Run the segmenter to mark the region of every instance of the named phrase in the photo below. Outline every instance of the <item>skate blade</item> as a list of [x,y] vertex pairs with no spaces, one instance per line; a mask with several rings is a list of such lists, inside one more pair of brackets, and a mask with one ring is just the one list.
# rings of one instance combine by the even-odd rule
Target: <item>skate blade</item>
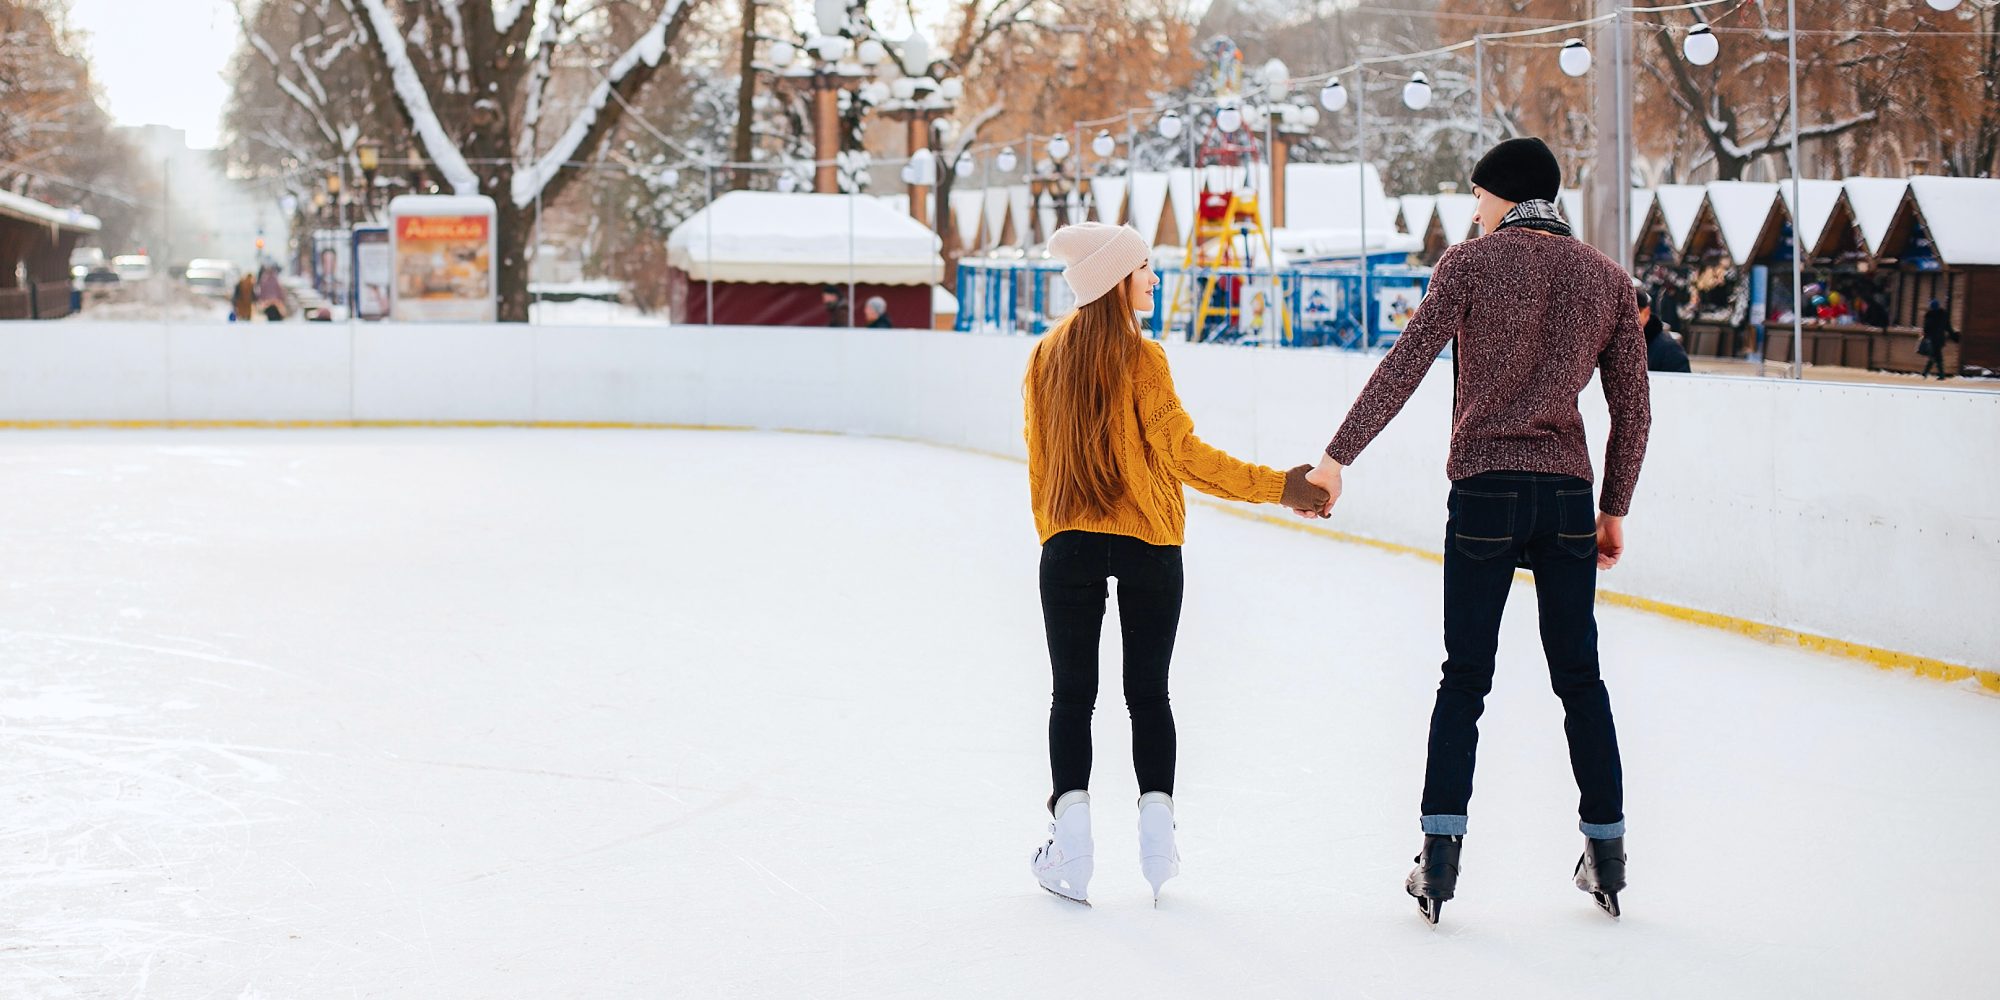
[[1083,899],[1067,895],[1043,884],[1043,888],[1052,895],[1064,900],[1081,905],[1087,908],[1092,908],[1092,904],[1087,899]]
[[1418,896],[1417,903],[1420,913],[1429,925],[1434,927],[1438,924],[1444,900]]
[[1591,892],[1594,903],[1604,912],[1615,920],[1621,916],[1620,904],[1616,893],[1605,893]]

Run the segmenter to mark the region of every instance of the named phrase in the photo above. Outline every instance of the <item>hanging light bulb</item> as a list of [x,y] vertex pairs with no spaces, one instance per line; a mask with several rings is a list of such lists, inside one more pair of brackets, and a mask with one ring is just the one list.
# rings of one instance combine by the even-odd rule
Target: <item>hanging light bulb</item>
[[1092,150],[1100,159],[1109,157],[1116,151],[1116,139],[1106,130],[1102,130],[1092,139]]
[[937,180],[936,157],[928,148],[920,148],[913,153],[907,168],[910,175],[909,182],[914,185],[927,187],[935,185]]
[[1282,98],[1289,92],[1290,82],[1289,68],[1281,59],[1273,57],[1263,67],[1262,76],[1268,92],[1274,98]]
[[790,64],[797,58],[797,47],[789,41],[780,40],[772,44],[769,52],[773,65],[781,68]]
[[1007,146],[1002,149],[996,157],[995,166],[1003,173],[1009,173],[1015,170],[1018,164],[1018,158],[1013,146]]
[[1063,135],[1059,134],[1052,137],[1047,146],[1051,158],[1057,161],[1065,159],[1070,151],[1068,139]]
[[1168,110],[1157,121],[1157,131],[1164,138],[1170,140],[1177,138],[1184,126],[1184,121],[1176,111]]
[[957,161],[954,169],[957,176],[961,178],[969,178],[976,172],[976,161],[971,155],[963,155]]
[[1309,104],[1297,107],[1295,115],[1297,126],[1309,130],[1316,128],[1322,119],[1320,108]]
[[1707,23],[1697,23],[1689,31],[1684,40],[1683,53],[1689,62],[1698,66],[1705,66],[1713,63],[1719,54],[1719,44]]
[[1403,101],[1409,109],[1419,111],[1426,109],[1432,102],[1432,89],[1426,74],[1418,70],[1412,77],[1403,90]]
[[865,67],[874,67],[882,63],[887,57],[888,53],[886,47],[877,39],[869,38],[860,45],[857,51],[858,61]]
[[1241,129],[1243,122],[1243,117],[1241,112],[1235,105],[1225,104],[1218,109],[1216,120],[1218,126],[1225,134],[1233,134]]
[[1928,5],[1933,9],[1942,12],[1946,12],[1954,10],[1960,5],[1961,0],[1927,0]]
[[1592,63],[1592,54],[1583,41],[1579,39],[1570,39],[1563,44],[1559,57],[1559,63],[1563,72],[1570,77],[1581,77],[1589,71]]
[[1339,112],[1346,106],[1348,98],[1346,91],[1338,79],[1330,79],[1320,92],[1319,99],[1320,105],[1330,112]]

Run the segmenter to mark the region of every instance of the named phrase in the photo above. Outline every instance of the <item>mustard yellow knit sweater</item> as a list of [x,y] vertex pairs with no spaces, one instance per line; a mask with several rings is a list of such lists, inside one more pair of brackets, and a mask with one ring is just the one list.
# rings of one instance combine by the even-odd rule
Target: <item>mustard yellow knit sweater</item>
[[[1076,530],[1130,536],[1154,545],[1177,546],[1184,544],[1185,506],[1182,484],[1223,499],[1259,503],[1278,503],[1283,496],[1285,473],[1262,465],[1242,462],[1200,440],[1175,391],[1163,346],[1145,339],[1131,381],[1132,401],[1109,431],[1117,436],[1117,452],[1127,488],[1108,516],[1087,516],[1063,522],[1052,517],[1042,480],[1046,467],[1032,391],[1027,393],[1025,430],[1032,502],[1037,530],[1042,543],[1061,531]],[[1029,362],[1029,385],[1039,376],[1040,344]]]

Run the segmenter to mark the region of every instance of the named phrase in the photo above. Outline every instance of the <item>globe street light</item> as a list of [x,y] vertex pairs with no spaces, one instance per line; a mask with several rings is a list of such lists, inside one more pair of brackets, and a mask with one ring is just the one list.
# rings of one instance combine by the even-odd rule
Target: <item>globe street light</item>
[[1102,129],[1092,140],[1092,150],[1099,158],[1108,158],[1116,151],[1116,140],[1107,129]]
[[1683,42],[1683,53],[1689,62],[1698,66],[1705,66],[1713,63],[1719,54],[1719,44],[1707,23],[1697,23],[1689,31]]
[[1070,150],[1068,139],[1063,134],[1057,134],[1051,138],[1047,146],[1050,157],[1056,161],[1061,161],[1066,158]]
[[1417,71],[1403,89],[1403,101],[1410,110],[1422,111],[1432,103],[1432,89],[1427,77],[1423,72]]
[[1158,133],[1164,138],[1170,140],[1177,138],[1183,130],[1184,124],[1183,119],[1176,111],[1168,110],[1161,116],[1156,125]]
[[1234,104],[1225,104],[1219,108],[1216,119],[1217,126],[1226,134],[1233,134],[1240,130],[1244,121],[1239,109]]
[[1560,67],[1565,74],[1571,77],[1580,77],[1588,73],[1592,63],[1592,54],[1581,39],[1570,39],[1563,44],[1559,57]]
[[1018,163],[1018,158],[1013,146],[1005,146],[998,154],[995,161],[995,166],[1003,173],[1009,173],[1015,170]]
[[1320,90],[1320,106],[1331,112],[1337,112],[1348,105],[1348,89],[1340,85],[1340,80],[1329,80]]

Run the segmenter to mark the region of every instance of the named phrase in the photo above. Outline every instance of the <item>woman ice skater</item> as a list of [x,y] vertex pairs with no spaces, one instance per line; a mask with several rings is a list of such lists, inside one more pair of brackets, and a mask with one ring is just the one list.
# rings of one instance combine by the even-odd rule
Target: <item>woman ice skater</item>
[[1050,837],[1032,856],[1031,870],[1044,889],[1085,904],[1094,863],[1088,786],[1092,760],[1091,720],[1098,689],[1098,649],[1110,578],[1116,577],[1123,645],[1123,685],[1132,727],[1133,761],[1138,781],[1141,866],[1157,897],[1163,882],[1178,873],[1173,795],[1177,737],[1168,697],[1168,673],[1182,602],[1183,483],[1220,498],[1319,511],[1327,494],[1305,482],[1308,465],[1285,472],[1236,459],[1200,441],[1174,390],[1164,349],[1142,335],[1136,314],[1153,309],[1154,276],[1148,244],[1130,227],[1086,223],[1060,228],[1047,244],[1061,261],[1077,307],[1034,348],[1025,379],[1026,440],[1034,517],[1041,542],[1040,588],[1053,680],[1048,736],[1052,780]]

